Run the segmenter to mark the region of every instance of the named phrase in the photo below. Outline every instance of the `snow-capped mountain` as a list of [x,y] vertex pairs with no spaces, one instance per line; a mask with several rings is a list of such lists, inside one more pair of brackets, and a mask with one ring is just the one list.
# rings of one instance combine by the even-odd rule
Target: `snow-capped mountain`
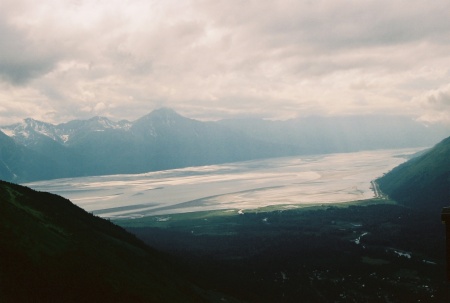
[[2,132],[11,137],[17,142],[22,144],[26,146],[30,144],[34,141],[39,139],[39,137],[43,136],[51,138],[53,140],[62,142],[61,137],[58,132],[58,129],[54,125],[28,118],[20,123],[2,127],[0,129]]
[[[89,133],[102,132],[126,132],[130,136],[137,135],[149,137],[157,137],[157,132],[163,129],[180,127],[180,121],[195,121],[183,117],[172,110],[167,108],[161,108],[133,122],[123,120],[116,122],[104,117],[97,116],[87,120],[75,120],[56,125],[28,118],[19,123],[5,126],[0,126],[0,131],[14,139],[14,141],[25,146],[32,147],[40,141],[50,139],[65,146],[69,146],[75,142],[79,142],[80,138],[86,137]],[[201,124],[197,121],[193,122]]]
[[[298,152],[293,146],[284,146],[251,138],[244,134],[237,133],[216,123],[198,121],[184,117],[169,108],[161,108],[133,122],[123,121],[115,122],[103,117],[95,117],[88,120],[76,120],[61,124],[55,125],[26,118],[22,123],[1,127],[0,130],[10,138],[18,146],[43,157],[46,167],[52,167],[55,177],[68,177],[105,174],[136,173],[198,165],[204,165],[253,159],[265,157],[292,155]],[[18,180],[23,181],[42,179],[39,173],[28,175],[12,172]],[[5,174],[0,178],[11,180],[11,174]]]
[[431,146],[450,134],[450,127],[427,127],[412,120],[398,117],[320,118],[299,119],[284,121],[248,120],[231,120],[212,122],[204,122],[184,117],[169,108],[161,108],[132,122],[124,120],[116,122],[104,117],[96,117],[86,120],[75,120],[56,125],[31,119],[26,119],[20,123],[0,127],[0,179],[20,181],[28,181],[41,179],[109,174],[136,173],[199,165],[205,165],[263,158],[304,154],[317,154],[377,149]]
[[88,120],[75,120],[65,123],[56,125],[28,118],[22,122],[7,126],[0,127],[1,131],[23,145],[28,146],[45,136],[59,143],[65,144],[70,141],[71,137],[80,133],[99,131],[103,131],[109,129],[118,129],[129,130],[131,127],[131,123],[125,120],[117,122],[114,122],[105,117],[94,117]]

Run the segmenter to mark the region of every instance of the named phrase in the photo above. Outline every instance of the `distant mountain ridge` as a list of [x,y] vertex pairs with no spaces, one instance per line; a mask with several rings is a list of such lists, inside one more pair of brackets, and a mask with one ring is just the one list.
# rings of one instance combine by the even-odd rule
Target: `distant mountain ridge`
[[27,118],[23,122],[0,127],[0,161],[0,179],[17,182],[21,182],[56,178],[125,173],[138,173],[191,166],[215,164],[272,157],[357,151],[372,149],[430,146],[450,134],[450,127],[427,127],[417,122],[404,118],[393,117],[382,119],[378,117],[348,118],[309,118],[284,121],[272,121],[252,119],[228,120],[213,122],[204,122],[183,117],[170,108],[161,108],[132,122],[124,120],[116,122],[104,117],[96,117],[86,120],[75,120],[56,125]]
[[[151,171],[199,165],[204,165],[268,157],[292,155],[298,152],[294,146],[275,144],[252,138],[244,134],[240,134],[216,123],[198,121],[186,118],[167,108],[161,108],[133,122],[125,121],[114,122],[104,117],[95,117],[88,120],[76,120],[57,125],[50,124],[27,118],[21,123],[0,127],[4,139],[10,139],[8,145],[4,145],[0,154],[0,164],[4,165],[0,172],[0,179],[18,182],[45,179],[95,175],[129,173],[141,173]],[[38,165],[39,169],[21,163],[28,159],[32,162],[34,156],[41,158]],[[23,159],[17,160],[17,157],[8,157],[9,154],[24,154]]]
[[310,117],[293,119],[285,121],[270,121],[258,119],[235,119],[218,121],[219,123],[232,129],[246,134],[252,137],[281,144],[289,143],[301,147],[303,153],[309,153],[313,154],[320,153],[350,152],[364,150],[384,149],[414,147],[430,147],[450,135],[450,125],[426,125],[407,117],[401,116],[392,116],[366,115],[368,116],[328,117]]

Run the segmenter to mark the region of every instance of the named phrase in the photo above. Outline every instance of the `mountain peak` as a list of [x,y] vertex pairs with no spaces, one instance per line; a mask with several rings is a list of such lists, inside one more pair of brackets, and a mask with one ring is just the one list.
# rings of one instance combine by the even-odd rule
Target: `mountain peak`
[[87,123],[91,125],[94,124],[98,126],[100,126],[104,128],[112,128],[112,126],[114,123],[112,121],[105,117],[100,116],[96,116],[87,120]]
[[151,117],[182,117],[176,111],[170,108],[166,107],[162,107],[153,111],[148,115]]
[[110,121],[107,117],[99,116],[95,116],[93,117],[87,120],[90,121]]
[[182,116],[172,109],[165,107],[161,108],[157,109],[133,122],[131,128],[134,133],[138,133],[145,136],[156,137],[160,135],[162,130],[166,130],[170,129],[175,131],[177,129],[183,129],[187,127],[187,125],[196,120],[190,119]]
[[93,131],[97,131],[109,129],[119,129],[128,130],[131,126],[130,122],[126,120],[122,120],[118,122],[113,121],[106,117],[100,116],[96,116],[84,121],[84,127]]
[[142,117],[136,121],[138,124],[145,121],[150,121],[170,125],[174,124],[177,120],[183,119],[187,119],[179,114],[174,110],[170,108],[166,107],[162,107],[153,111],[149,114],[145,116]]
[[26,118],[24,119],[25,123],[30,124],[38,122],[38,121],[32,118]]
[[29,140],[42,135],[49,137],[53,139],[55,138],[54,129],[54,125],[31,118],[27,118],[20,122],[12,125],[6,126],[1,128],[2,132],[9,136],[14,138],[25,145],[29,145]]

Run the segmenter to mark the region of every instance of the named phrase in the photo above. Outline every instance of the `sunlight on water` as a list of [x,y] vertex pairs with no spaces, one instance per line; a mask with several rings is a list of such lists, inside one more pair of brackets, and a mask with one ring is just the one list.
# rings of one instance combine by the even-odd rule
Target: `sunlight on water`
[[367,199],[374,197],[370,182],[406,160],[404,156],[418,152],[418,149],[369,151],[350,153],[268,159],[171,170],[132,175],[117,175],[60,179],[25,184],[37,190],[51,192],[67,198],[79,206],[102,217],[138,217],[148,215],[163,214],[222,209],[245,209],[276,205],[320,204],[342,202]]

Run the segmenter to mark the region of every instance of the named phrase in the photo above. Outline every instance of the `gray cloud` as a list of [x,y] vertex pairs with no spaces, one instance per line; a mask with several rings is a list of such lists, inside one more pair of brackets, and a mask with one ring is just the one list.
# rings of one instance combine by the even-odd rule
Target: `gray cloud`
[[450,84],[446,85],[434,90],[428,91],[414,99],[420,104],[421,104],[423,112],[421,116],[420,115],[420,120],[430,123],[439,122],[443,122],[450,123]]
[[[7,89],[0,91],[0,107],[22,111],[23,116],[48,117],[57,122],[72,118],[85,118],[95,115],[134,119],[160,106],[169,106],[194,118],[215,119],[234,115],[284,119],[300,115],[331,115],[379,113],[396,110],[418,118],[437,107],[424,96],[450,83],[449,65],[450,61],[450,4],[447,0],[425,1],[350,0],[288,1],[171,0],[163,1],[58,1],[4,0],[0,5],[0,78]],[[1,110],[0,119],[11,119]],[[442,111],[450,117],[450,107]],[[28,106],[16,106],[17,101]]]
[[59,59],[52,53],[41,49],[39,45],[27,36],[27,33],[11,25],[6,23],[4,18],[0,18],[0,75],[5,79],[15,84],[24,84],[31,79],[39,76],[51,70]]

